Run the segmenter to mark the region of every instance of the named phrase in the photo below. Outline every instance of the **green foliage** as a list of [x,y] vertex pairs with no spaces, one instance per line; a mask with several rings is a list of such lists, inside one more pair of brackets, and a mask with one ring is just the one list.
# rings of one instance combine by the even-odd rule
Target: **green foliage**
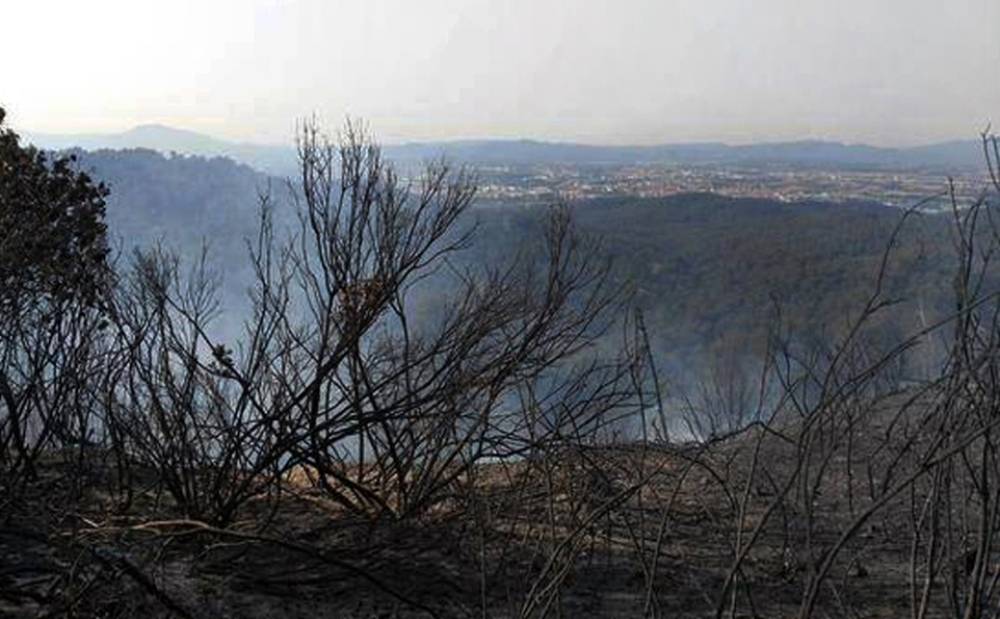
[[3,126],[4,111],[0,108],[0,307],[7,311],[18,304],[38,295],[61,299],[74,298],[89,304],[97,302],[106,289],[108,278],[104,217],[107,189],[88,175],[75,169],[73,156],[51,158],[34,148],[21,145],[17,134]]

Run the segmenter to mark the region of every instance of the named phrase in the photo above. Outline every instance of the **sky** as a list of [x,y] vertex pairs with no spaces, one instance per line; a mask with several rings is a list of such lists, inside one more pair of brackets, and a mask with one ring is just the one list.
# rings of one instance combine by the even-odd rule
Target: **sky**
[[806,139],[830,139],[886,145],[908,145],[975,137],[991,121],[1000,126],[1000,0],[0,0],[0,106],[7,108],[9,124],[26,132],[67,133],[117,132],[143,123],[160,123],[242,141],[279,143],[291,141],[296,121],[311,114],[336,127],[347,116],[363,119],[386,142],[495,137],[625,144],[713,141],[736,143]]

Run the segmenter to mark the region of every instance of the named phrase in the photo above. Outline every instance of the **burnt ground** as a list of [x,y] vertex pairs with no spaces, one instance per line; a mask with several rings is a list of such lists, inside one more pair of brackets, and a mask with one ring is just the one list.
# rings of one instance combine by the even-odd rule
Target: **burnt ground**
[[[221,530],[177,515],[149,475],[147,491],[137,491],[128,510],[120,509],[108,471],[92,464],[81,491],[70,482],[69,465],[52,459],[20,499],[6,506],[0,529],[0,617],[235,617],[517,617],[527,609],[532,616],[591,617],[714,617],[733,552],[738,517],[731,504],[733,489],[742,488],[728,472],[746,465],[735,447],[732,454],[720,449],[714,468],[691,464],[694,458],[679,452],[635,455],[634,450],[601,453],[606,484],[594,484],[584,464],[561,462],[559,487],[533,480],[514,485],[485,476],[477,503],[454,500],[423,516],[403,522],[349,515],[311,488],[287,487],[279,502],[263,496],[249,503],[233,524]],[[847,521],[844,496],[829,496],[815,509],[813,530],[800,532],[802,518],[791,504],[773,514],[740,570],[737,617],[795,617],[813,566]],[[895,617],[909,612],[909,550],[904,519],[894,523],[891,513],[868,522],[836,561],[815,617]],[[644,491],[589,522],[587,518],[628,488],[631,471],[656,470]],[[769,503],[769,488],[756,487],[741,530],[745,540]],[[528,609],[529,593],[539,602]]]

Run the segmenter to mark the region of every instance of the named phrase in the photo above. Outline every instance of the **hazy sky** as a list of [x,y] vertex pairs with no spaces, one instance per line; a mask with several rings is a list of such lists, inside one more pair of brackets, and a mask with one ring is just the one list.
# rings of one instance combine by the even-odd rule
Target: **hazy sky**
[[388,141],[489,136],[559,139],[606,143],[648,143],[705,140],[741,141],[828,138],[884,144],[907,144],[975,136],[990,119],[1000,125],[1000,0],[19,0],[0,0],[0,104],[8,108],[12,125],[25,131],[64,132],[118,131],[139,123],[158,122],[242,140],[281,142],[290,139],[296,118],[313,113],[336,125],[348,114],[367,119],[381,138]]

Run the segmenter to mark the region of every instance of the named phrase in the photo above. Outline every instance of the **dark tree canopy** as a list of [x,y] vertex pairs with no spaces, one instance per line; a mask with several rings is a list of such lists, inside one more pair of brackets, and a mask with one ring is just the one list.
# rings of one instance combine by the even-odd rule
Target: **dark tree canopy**
[[39,294],[58,299],[76,298],[92,304],[98,300],[108,279],[106,229],[104,222],[106,187],[74,167],[75,156],[50,156],[30,146],[22,146],[16,133],[3,125],[5,111],[0,107],[0,307],[6,308]]

